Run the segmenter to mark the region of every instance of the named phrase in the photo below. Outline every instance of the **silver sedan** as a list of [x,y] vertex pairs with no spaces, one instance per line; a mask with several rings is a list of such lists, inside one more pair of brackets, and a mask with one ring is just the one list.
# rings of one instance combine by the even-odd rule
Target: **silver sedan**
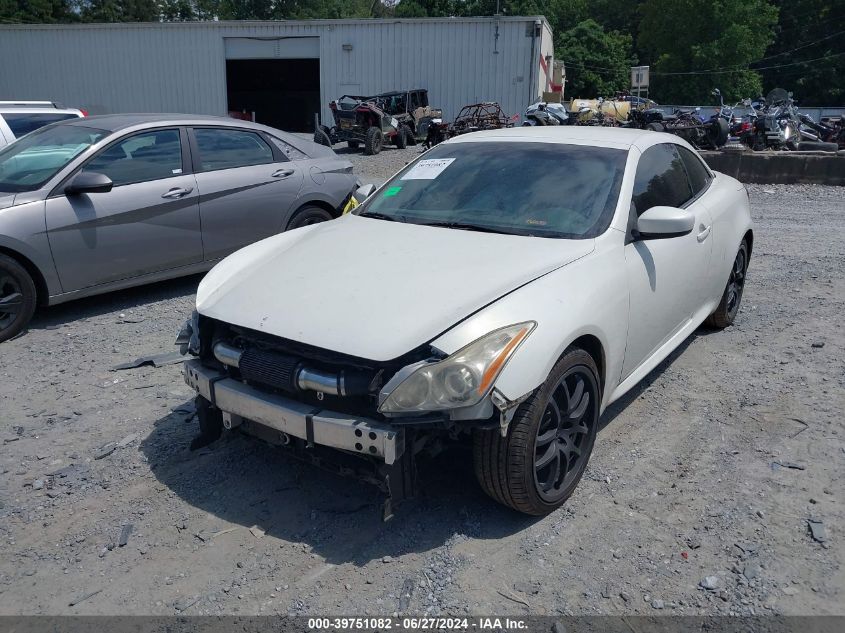
[[0,343],[23,330],[38,305],[52,305],[82,297],[204,271],[237,249],[280,232],[338,217],[356,185],[351,163],[336,156],[332,150],[272,128],[248,122],[208,116],[140,114],[91,117],[54,124],[38,130],[0,150]]

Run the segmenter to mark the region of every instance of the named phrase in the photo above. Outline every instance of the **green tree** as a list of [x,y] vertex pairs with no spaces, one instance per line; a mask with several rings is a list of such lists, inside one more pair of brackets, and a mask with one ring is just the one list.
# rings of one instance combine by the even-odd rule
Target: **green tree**
[[564,61],[567,72],[567,86],[565,90],[568,96],[581,97],[612,96],[615,92],[629,87],[630,75],[630,68],[635,62],[632,52],[632,36],[613,31],[607,32],[594,20],[588,19],[561,33],[557,38],[556,57]]
[[645,60],[652,68],[651,97],[666,103],[706,103],[712,101],[711,90],[718,86],[728,101],[759,94],[762,86],[760,74],[748,66],[762,57],[773,39],[773,30],[779,11],[766,0],[647,0],[641,7],[642,18],[639,30],[639,48]]
[[766,57],[757,64],[762,70],[764,92],[776,87],[782,87],[793,92],[800,105],[832,106],[845,104],[845,23],[841,20],[845,12],[845,2],[841,0],[774,0],[779,9],[779,22],[775,30],[776,35],[773,43],[766,52]]
[[0,0],[0,23],[10,24],[19,23],[61,23],[75,21],[76,16],[69,0]]
[[79,5],[79,14],[82,20],[86,22],[108,23],[113,22],[144,22],[159,21],[159,8],[156,0],[80,0]]

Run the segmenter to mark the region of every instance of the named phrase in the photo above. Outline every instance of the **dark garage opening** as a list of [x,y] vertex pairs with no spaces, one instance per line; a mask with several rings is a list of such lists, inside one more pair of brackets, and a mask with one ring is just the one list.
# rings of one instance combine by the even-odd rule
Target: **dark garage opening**
[[290,132],[313,132],[314,114],[320,111],[320,86],[319,59],[241,59],[226,61],[227,100],[229,112],[255,112],[255,121]]

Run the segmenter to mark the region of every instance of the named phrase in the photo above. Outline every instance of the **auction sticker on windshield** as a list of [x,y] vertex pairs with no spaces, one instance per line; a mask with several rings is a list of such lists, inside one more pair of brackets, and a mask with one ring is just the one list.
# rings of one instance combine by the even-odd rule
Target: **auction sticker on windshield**
[[413,168],[400,178],[400,180],[430,180],[434,179],[442,173],[451,163],[455,161],[455,158],[446,158],[442,159],[424,159],[415,164]]

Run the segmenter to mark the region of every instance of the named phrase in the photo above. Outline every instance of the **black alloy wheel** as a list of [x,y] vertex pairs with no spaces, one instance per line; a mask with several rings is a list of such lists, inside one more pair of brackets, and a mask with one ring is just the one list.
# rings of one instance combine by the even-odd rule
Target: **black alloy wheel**
[[17,319],[18,315],[23,307],[24,300],[20,283],[12,275],[0,273],[0,331],[6,329]]
[[583,472],[582,464],[590,455],[585,453],[595,432],[594,428],[598,421],[597,408],[598,389],[593,374],[584,366],[576,366],[569,369],[559,381],[547,403],[537,430],[534,447],[534,479],[538,494],[546,502],[556,504]]
[[37,293],[35,284],[29,273],[17,260],[0,253],[0,343],[17,335],[27,326],[35,311],[37,300]]
[[749,246],[747,240],[743,239],[738,250],[731,268],[728,281],[719,304],[714,312],[704,321],[707,326],[722,329],[727,327],[733,323],[738,313],[743,295],[749,261]]

